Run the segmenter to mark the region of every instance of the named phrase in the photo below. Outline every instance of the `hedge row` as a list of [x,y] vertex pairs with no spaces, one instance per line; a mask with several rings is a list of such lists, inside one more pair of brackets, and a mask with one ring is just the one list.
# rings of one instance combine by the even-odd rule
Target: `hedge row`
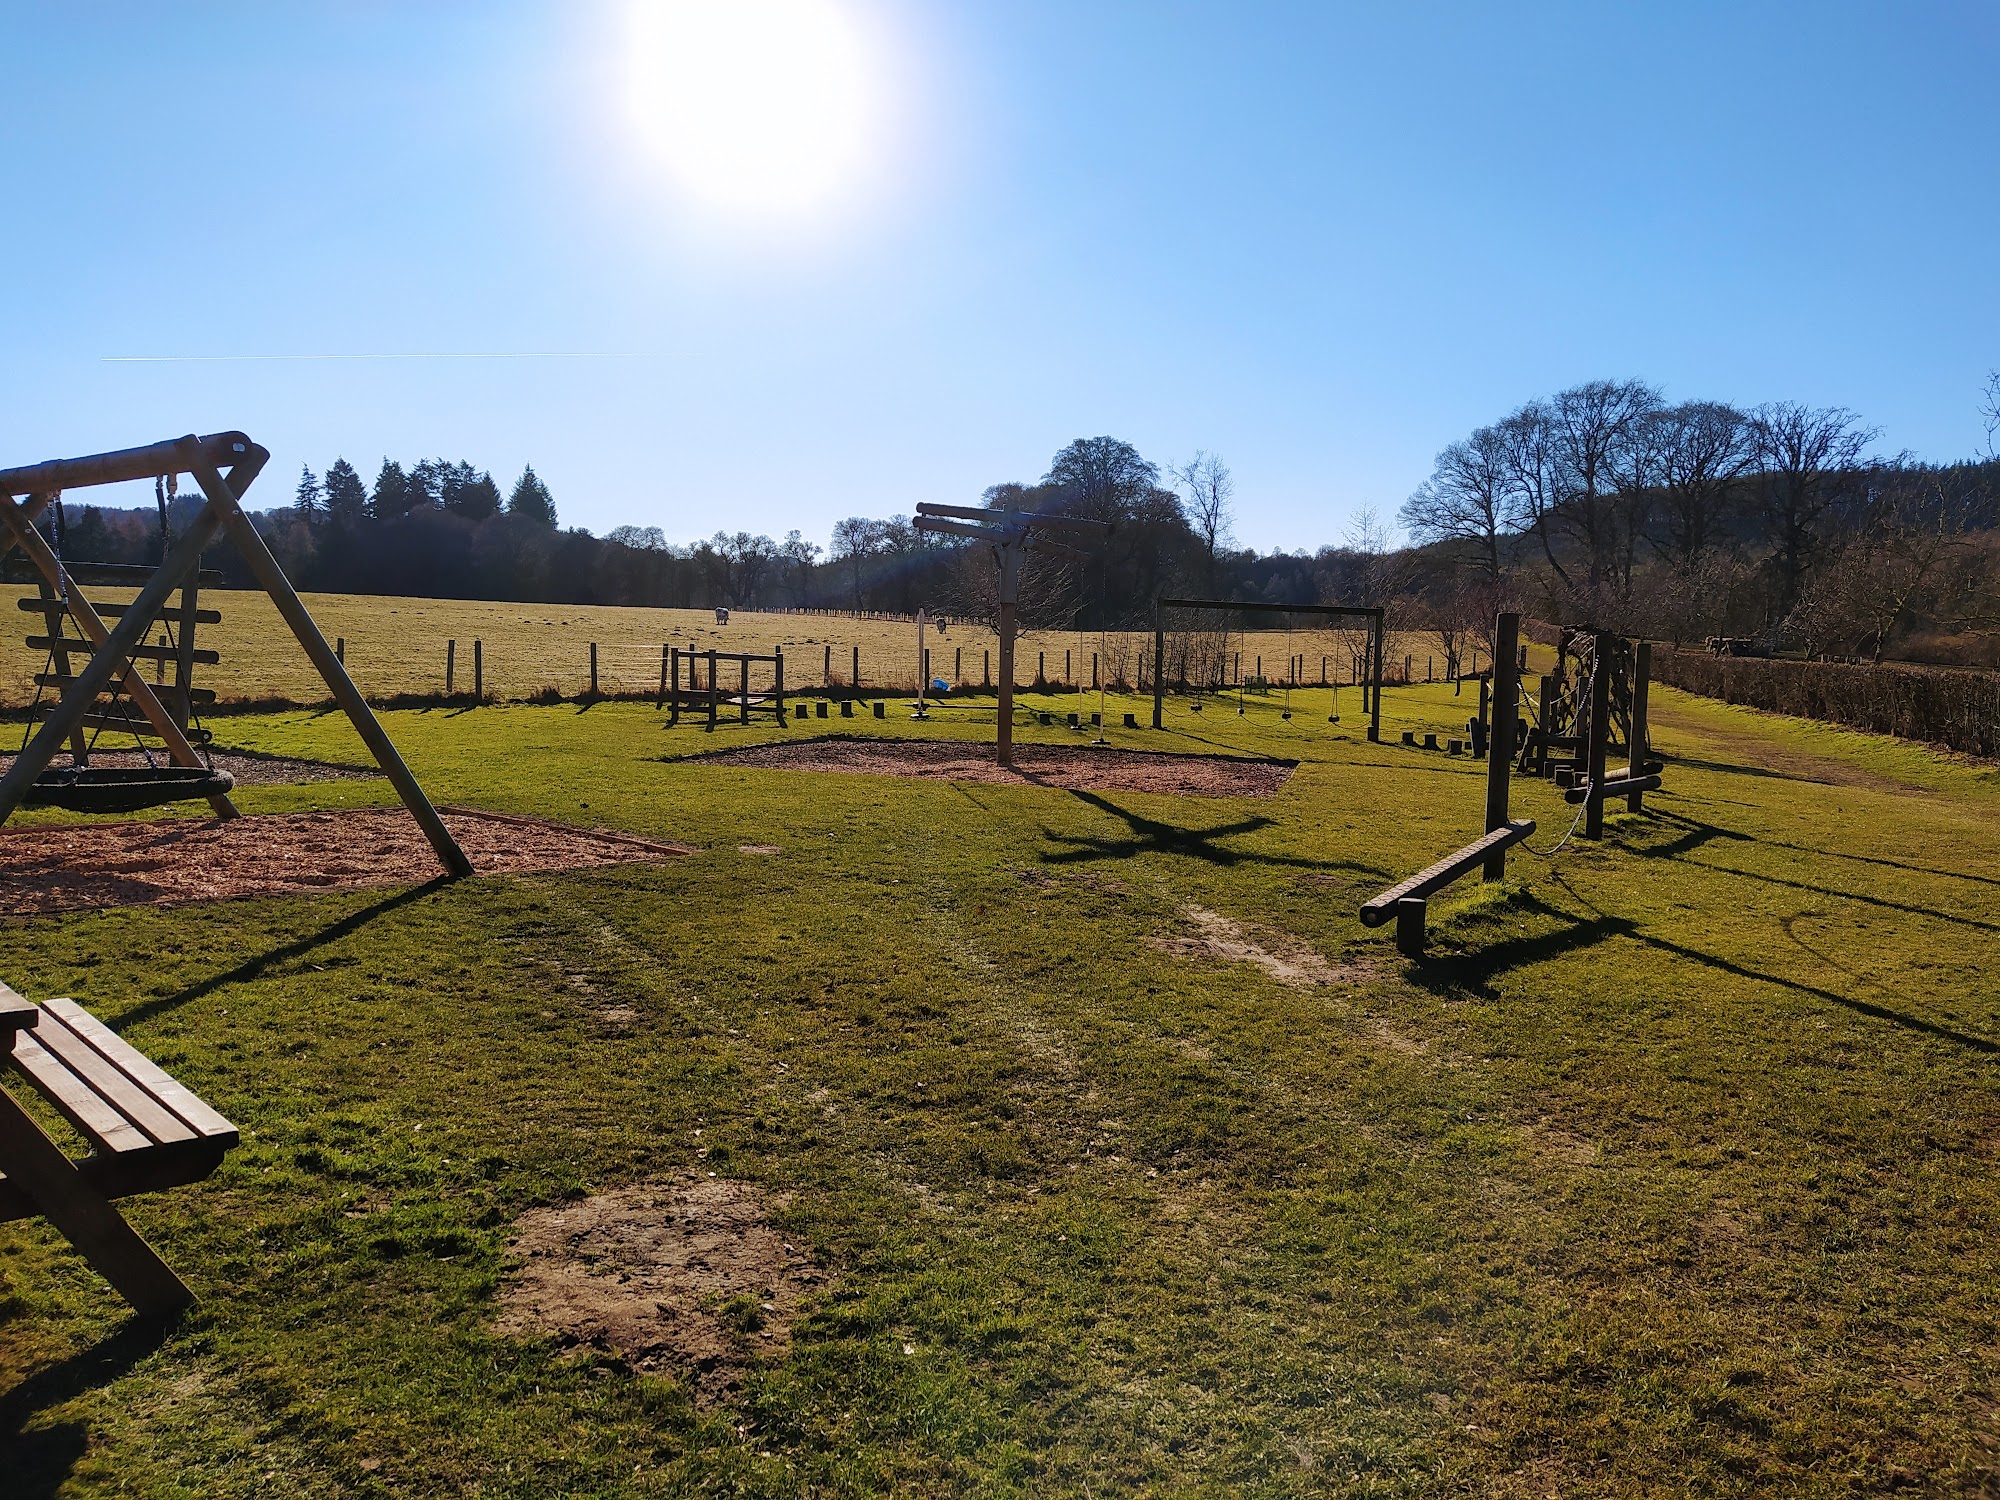
[[1960,752],[1985,757],[2000,756],[2000,673],[1897,665],[1878,666],[1714,656],[1704,651],[1676,651],[1659,645],[1652,660],[1654,679],[1691,693],[1766,710],[1942,745]]

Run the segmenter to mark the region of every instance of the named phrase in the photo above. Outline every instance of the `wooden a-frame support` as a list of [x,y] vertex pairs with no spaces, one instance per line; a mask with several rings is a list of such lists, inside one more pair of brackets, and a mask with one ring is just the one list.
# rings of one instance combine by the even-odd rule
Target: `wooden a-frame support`
[[[268,452],[237,431],[0,471],[0,544],[21,545],[50,584],[66,594],[94,648],[90,660],[70,683],[54,711],[0,779],[0,823],[12,815],[31,785],[79,726],[102,690],[118,676],[180,764],[198,766],[200,759],[131,663],[131,655],[187,575],[198,569],[203,550],[221,533],[235,545],[430,843],[448,874],[471,875],[471,866],[241,507],[241,497],[269,459]],[[135,600],[109,630],[65,579],[58,560],[34,526],[33,514],[66,489],[192,473],[207,500]],[[16,495],[39,497],[32,511],[13,503]],[[234,807],[216,798],[218,815],[234,816]]]

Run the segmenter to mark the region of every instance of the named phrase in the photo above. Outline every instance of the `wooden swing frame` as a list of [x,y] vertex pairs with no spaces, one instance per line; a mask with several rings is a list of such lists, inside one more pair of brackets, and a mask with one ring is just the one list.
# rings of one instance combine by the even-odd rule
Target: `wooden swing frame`
[[[270,453],[240,432],[227,432],[0,471],[0,555],[18,545],[48,585],[64,597],[93,649],[89,660],[67,685],[58,704],[0,779],[0,824],[12,816],[33,784],[93,709],[100,694],[117,678],[178,767],[202,767],[200,756],[134,664],[133,654],[172,597],[198,569],[202,552],[220,536],[232,542],[276,608],[451,876],[468,876],[473,869],[242,508],[240,499],[268,461]],[[206,501],[113,627],[83,599],[36,525],[36,518],[67,490],[192,474]],[[220,818],[237,816],[225,793],[208,798]]]

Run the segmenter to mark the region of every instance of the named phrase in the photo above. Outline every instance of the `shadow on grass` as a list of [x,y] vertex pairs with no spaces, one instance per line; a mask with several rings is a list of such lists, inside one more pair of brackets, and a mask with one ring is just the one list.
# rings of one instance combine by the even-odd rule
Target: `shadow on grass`
[[1849,997],[1803,982],[1767,972],[1655,936],[1635,932],[1636,939],[1651,948],[1739,977],[1779,986],[1906,1029],[1912,1030],[1988,1055],[2000,1054],[2000,1042],[1980,1037],[1879,1004]]
[[1604,915],[1582,920],[1529,894],[1510,902],[1515,911],[1562,920],[1570,925],[1528,936],[1516,937],[1460,953],[1432,954],[1406,967],[1408,981],[1445,999],[1499,998],[1493,981],[1510,970],[1589,948],[1612,937],[1636,935],[1636,924],[1626,918]]
[[1986,932],[2000,932],[2000,924],[1884,897],[1841,889],[1825,883],[1810,883],[1706,861],[1688,859],[1684,862],[1695,868],[1733,875],[1740,878],[1814,895],[1855,902],[1910,915],[1924,917]]
[[50,1500],[62,1491],[89,1447],[89,1429],[82,1421],[68,1421],[24,1431],[36,1416],[124,1376],[162,1344],[166,1331],[158,1324],[135,1318],[104,1340],[28,1377],[0,1398],[0,1455],[4,1455],[9,1477],[6,1493],[14,1500]]
[[157,1017],[232,984],[253,981],[275,967],[302,957],[325,944],[340,940],[377,919],[453,883],[453,877],[442,874],[421,885],[405,889],[361,909],[317,931],[246,960],[229,970],[200,981],[170,996],[148,1001],[119,1017],[115,1025],[118,1030]]
[[1256,832],[1275,825],[1275,819],[1260,815],[1205,829],[1186,828],[1125,809],[1099,794],[1071,788],[1069,795],[1123,822],[1132,834],[1129,838],[1060,834],[1044,826],[1041,833],[1051,843],[1065,847],[1038,856],[1044,864],[1061,864],[1128,859],[1150,854],[1178,855],[1223,867],[1259,864],[1317,870],[1345,870],[1387,880],[1390,873],[1375,866],[1347,860],[1323,860],[1251,852],[1222,846],[1220,840]]
[[1716,839],[1743,842],[1763,842],[1754,835],[1738,832],[1696,819],[1647,807],[1658,822],[1675,826],[1685,830],[1677,836],[1660,844],[1628,844],[1630,851],[1646,858],[1677,857]]

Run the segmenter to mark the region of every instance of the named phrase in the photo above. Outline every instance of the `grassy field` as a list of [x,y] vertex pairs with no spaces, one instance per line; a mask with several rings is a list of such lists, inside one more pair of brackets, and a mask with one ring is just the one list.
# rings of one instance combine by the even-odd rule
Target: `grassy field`
[[[157,1343],[126,1329],[107,1291],[38,1224],[0,1225],[0,1427],[11,1496],[1334,1495],[1662,1496],[1995,1493],[1999,1289],[2000,783],[1989,766],[1660,692],[1654,713],[1671,789],[1596,845],[1516,857],[1505,889],[1464,888],[1441,906],[1434,959],[1412,966],[1355,921],[1358,900],[1477,831],[1484,768],[1329,727],[1321,694],[1286,722],[1271,701],[1111,737],[1151,748],[1283,754],[1302,763],[1279,797],[1236,802],[754,771],[675,758],[799,730],[668,731],[636,705],[392,713],[389,728],[437,798],[686,840],[704,852],[671,864],[10,923],[0,929],[0,976],[34,998],[73,993],[246,1127],[246,1143],[203,1185],[132,1202],[129,1212],[205,1299],[195,1320]],[[703,1409],[683,1383],[491,1331],[510,1223],[537,1206],[692,1170],[758,1183],[833,1277],[783,1357],[758,1364],[738,1401]],[[1341,981],[1307,989],[1179,944],[1203,910],[1324,957]],[[227,721],[223,738],[259,750],[353,758],[358,747],[335,716],[295,713]],[[1461,722],[1466,700],[1424,687],[1388,694],[1385,735]],[[254,811],[379,800],[378,783],[246,790]],[[1516,783],[1545,850],[1569,821],[1549,788]],[[927,733],[990,733],[976,709]],[[840,728],[908,734],[899,716]]]
[[[757,654],[786,653],[788,686],[824,686],[829,647],[835,680],[848,681],[858,647],[863,686],[912,689],[917,673],[915,627],[910,622],[736,611],[727,625],[716,624],[713,610],[676,610],[310,594],[306,603],[328,639],[345,638],[348,671],[371,697],[441,694],[444,690],[447,641],[459,642],[455,688],[471,691],[473,641],[483,642],[486,691],[495,698],[520,700],[550,690],[572,697],[588,689],[590,643],[599,644],[599,688],[606,693],[650,693],[659,683],[661,646]],[[220,667],[199,670],[198,681],[227,699],[323,702],[326,692],[263,593],[215,590],[203,597],[223,614],[222,624],[198,632],[200,643],[222,653]],[[1048,680],[1089,683],[1093,654],[1131,680],[1151,635],[1050,631],[1025,633],[1017,645],[1017,680],[1029,684],[1044,661]],[[1261,656],[1273,678],[1292,654],[1308,655],[1307,675],[1317,682],[1324,655],[1330,680],[1348,680],[1349,650],[1361,636],[1302,629],[1230,634],[1247,675]],[[15,607],[32,589],[0,589],[0,610],[22,627],[0,638],[0,707],[22,705],[33,696],[32,676],[44,668],[46,652],[28,650],[23,640],[41,621]],[[983,680],[985,653],[998,651],[993,631],[963,623],[929,639],[933,674],[952,679],[954,667],[973,685]],[[1394,640],[1384,656],[1396,664],[1408,655],[1420,677],[1430,656],[1442,674],[1444,657],[1435,637],[1409,633]],[[130,598],[130,592],[104,590],[105,600]]]

